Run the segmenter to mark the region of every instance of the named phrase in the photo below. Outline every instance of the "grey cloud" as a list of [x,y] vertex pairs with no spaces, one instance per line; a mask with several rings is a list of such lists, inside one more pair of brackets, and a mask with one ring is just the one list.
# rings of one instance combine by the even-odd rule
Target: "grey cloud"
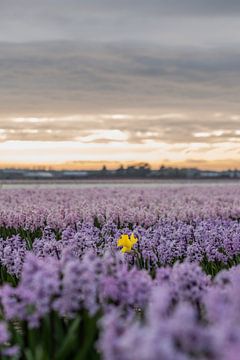
[[200,43],[202,46],[220,43],[228,44],[232,42],[239,44],[240,39],[239,34],[240,27],[239,23],[240,11],[240,4],[238,0],[156,0],[123,0],[119,1],[113,0],[43,0],[39,1],[25,0],[0,0],[0,41],[20,42],[66,40],[80,40],[88,42],[94,41],[103,42],[152,42],[156,44],[187,44],[193,46]]
[[124,14],[128,13],[132,15],[141,14],[146,16],[147,14],[170,15],[188,14],[207,15],[217,15],[221,14],[228,15],[235,15],[240,12],[240,5],[238,0],[180,0],[147,0],[123,0],[119,1],[111,0],[68,0],[67,2],[64,0],[42,0],[41,2],[29,0],[1,0],[0,3],[1,9],[1,13],[6,16],[13,17],[19,15],[41,16],[53,19],[62,23],[61,20],[67,19],[69,14],[73,17],[83,17],[87,15],[95,15],[107,17],[109,15],[124,13]]
[[240,53],[237,49],[226,49],[220,48],[201,51],[187,49],[179,51],[175,49],[161,48],[148,45],[142,49],[137,46],[86,44],[79,42],[54,42],[22,44],[0,44],[0,113],[5,114],[28,114],[32,115],[54,114],[95,113],[113,111],[127,111],[132,108],[141,111],[148,109],[202,109],[218,111],[225,110],[235,112],[239,109],[239,101],[240,85],[238,76],[240,69],[239,57]]
[[[210,115],[214,112],[223,112],[228,115],[240,112],[239,49],[240,39],[240,2],[236,0],[148,0],[100,0],[50,0],[35,1],[25,0],[0,0],[0,128],[5,130],[4,136],[0,133],[0,139],[17,140],[71,140],[79,136],[87,136],[92,129],[114,129],[128,132],[130,142],[140,143],[150,139],[167,142],[206,142],[205,138],[195,138],[193,134],[197,132],[209,132],[221,129],[229,130],[230,134],[224,133],[221,137],[211,136],[206,139],[211,143],[228,140],[233,137],[234,131],[239,129],[238,120],[231,120],[227,115],[219,120]],[[154,120],[139,118],[121,121],[102,119],[96,116],[102,113],[149,113],[160,114],[167,111],[188,113],[188,119],[172,119],[160,117]],[[88,114],[94,114],[93,118],[86,121],[82,118],[78,120],[52,121],[35,124],[14,123],[8,119],[12,116],[48,116],[52,118],[72,114]],[[95,142],[106,142],[110,140],[99,138]]]
[[[0,0],[0,142],[20,140],[29,141],[74,141],[105,144],[114,141],[125,141],[126,134],[128,143],[142,145],[135,147],[146,151],[148,141],[166,143],[170,153],[181,152],[187,158],[201,151],[203,157],[207,152],[222,153],[221,143],[230,143],[225,146],[239,156],[240,138],[239,132],[240,98],[240,0],[40,0]],[[13,117],[39,117],[38,121],[15,122]],[[129,118],[111,118],[110,114],[130,114]],[[5,149],[2,158],[7,159]],[[213,113],[224,113],[214,117]],[[201,143],[195,147],[190,143]]]
[[147,1],[143,0],[121,0],[121,2],[116,2],[113,0],[103,0],[101,1],[92,1],[87,4],[82,1],[80,6],[84,4],[88,10],[95,11],[93,10],[104,8],[105,12],[106,11],[112,8],[118,10],[116,11],[135,12],[135,14],[138,10],[144,13],[154,13],[158,12],[159,15],[172,14],[177,15],[182,14],[186,15],[187,14],[215,15],[218,14],[236,14],[236,12],[240,12],[240,5],[238,0],[231,0],[227,1],[223,0],[180,0],[151,0]]

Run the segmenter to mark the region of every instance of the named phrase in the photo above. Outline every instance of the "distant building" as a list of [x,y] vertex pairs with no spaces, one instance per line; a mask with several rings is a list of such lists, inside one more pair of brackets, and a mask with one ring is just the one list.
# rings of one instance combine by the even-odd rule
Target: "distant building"
[[88,176],[88,172],[86,171],[63,171],[62,174],[63,176],[70,177],[84,177]]
[[26,171],[23,173],[25,177],[36,178],[36,177],[39,178],[52,178],[53,176],[53,174],[47,171]]
[[211,171],[201,171],[200,173],[200,177],[211,178],[215,178],[223,176],[221,174],[221,172]]

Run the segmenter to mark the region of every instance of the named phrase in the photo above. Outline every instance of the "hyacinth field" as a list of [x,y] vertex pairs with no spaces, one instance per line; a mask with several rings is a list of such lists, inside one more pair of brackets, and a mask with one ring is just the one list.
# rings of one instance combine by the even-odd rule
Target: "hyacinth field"
[[98,359],[113,360],[187,360],[194,359],[239,360],[240,352],[240,186],[236,184],[210,185],[172,185],[153,188],[129,188],[41,189],[0,189],[0,359],[55,360],[94,360]]

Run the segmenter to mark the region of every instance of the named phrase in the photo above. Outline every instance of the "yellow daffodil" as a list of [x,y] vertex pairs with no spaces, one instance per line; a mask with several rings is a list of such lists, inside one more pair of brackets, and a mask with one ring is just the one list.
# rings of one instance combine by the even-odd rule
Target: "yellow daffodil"
[[126,234],[121,235],[121,236],[118,241],[117,245],[118,247],[122,247],[121,252],[125,253],[126,252],[130,252],[132,249],[133,245],[137,243],[138,239],[135,237],[133,233],[132,233],[130,237]]

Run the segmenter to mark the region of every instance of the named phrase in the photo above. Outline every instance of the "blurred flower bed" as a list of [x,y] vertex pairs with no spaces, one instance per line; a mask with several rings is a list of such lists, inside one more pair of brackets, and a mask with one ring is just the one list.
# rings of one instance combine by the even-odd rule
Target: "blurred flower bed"
[[66,359],[147,360],[181,360],[194,359],[239,360],[240,346],[240,188],[237,184],[227,185],[196,185],[166,186],[155,188],[116,188],[72,190],[0,190],[0,349],[1,359],[56,360]]

